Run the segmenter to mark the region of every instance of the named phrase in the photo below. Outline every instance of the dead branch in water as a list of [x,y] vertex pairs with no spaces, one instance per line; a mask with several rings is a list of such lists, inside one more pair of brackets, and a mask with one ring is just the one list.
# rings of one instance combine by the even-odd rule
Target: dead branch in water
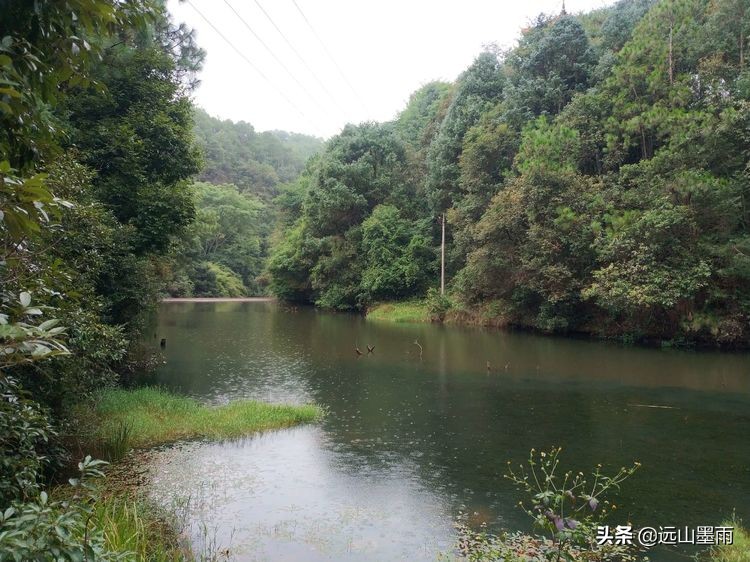
[[415,339],[414,344],[419,347],[420,351],[420,360],[422,359],[423,353],[423,349],[421,345],[419,344],[418,340]]

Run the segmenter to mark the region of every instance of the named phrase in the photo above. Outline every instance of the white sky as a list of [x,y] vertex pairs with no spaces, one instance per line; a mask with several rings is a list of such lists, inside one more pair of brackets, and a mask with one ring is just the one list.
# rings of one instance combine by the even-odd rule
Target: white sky
[[[495,42],[502,47],[511,46],[519,37],[521,28],[541,12],[558,13],[562,0],[527,0],[521,3],[498,0],[295,0],[343,72],[345,80],[290,0],[170,0],[167,6],[177,22],[184,22],[197,31],[198,44],[207,51],[199,89],[194,93],[195,102],[214,116],[250,122],[258,130],[279,129],[328,137],[338,132],[347,122],[384,121],[393,118],[405,105],[411,93],[425,83],[438,79],[452,81],[468,66],[486,44]],[[566,0],[567,12],[580,12],[611,4],[612,0]],[[203,20],[195,7],[267,77],[267,82]],[[315,74],[311,73],[264,15],[258,5],[262,6]],[[246,22],[288,69],[289,74],[251,33],[239,17]]]

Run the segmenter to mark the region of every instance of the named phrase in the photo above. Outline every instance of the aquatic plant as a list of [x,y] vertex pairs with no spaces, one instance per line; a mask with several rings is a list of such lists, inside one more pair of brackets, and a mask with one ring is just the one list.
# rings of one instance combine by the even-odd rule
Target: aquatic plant
[[638,546],[627,544],[598,544],[596,537],[597,526],[616,506],[606,498],[610,493],[620,488],[621,483],[634,474],[641,465],[636,461],[632,467],[623,467],[612,476],[603,475],[601,465],[597,465],[589,478],[583,472],[561,471],[559,457],[562,448],[553,448],[548,451],[531,450],[527,462],[514,469],[509,461],[505,476],[529,497],[526,501],[519,501],[519,505],[533,520],[542,535],[519,532],[490,533],[483,527],[478,530],[471,528],[461,516],[456,524],[459,537],[457,548],[459,555],[475,562],[499,561],[510,562],[547,561],[632,562],[643,559]]
[[[641,465],[637,461],[630,467],[622,467],[612,476],[604,475],[601,464],[596,466],[588,478],[583,472],[561,471],[559,458],[562,448],[553,448],[548,451],[531,450],[526,465],[521,464],[515,471],[509,461],[505,477],[528,495],[527,501],[519,501],[519,505],[534,521],[536,527],[542,530],[556,548],[557,557],[571,558],[574,549],[582,549],[607,555],[606,545],[598,545],[595,538],[597,526],[616,506],[607,499],[608,494],[620,489],[620,485],[637,471]],[[625,552],[615,552],[616,556],[596,559],[623,559]]]
[[734,528],[732,544],[721,545],[711,548],[702,559],[708,560],[712,562],[750,562],[750,532],[742,526],[742,521],[735,516],[730,519],[722,523],[722,526]]
[[258,431],[280,428],[314,421],[322,415],[322,410],[314,405],[282,405],[243,400],[216,407],[206,406],[192,398],[175,395],[161,388],[148,387],[135,389],[107,389],[98,395],[91,408],[86,405],[81,406],[75,417],[96,428],[96,433],[90,437],[108,454],[123,456],[129,447],[144,447],[182,439],[199,438],[222,439],[241,437]]
[[119,420],[105,436],[102,440],[101,447],[104,455],[109,462],[115,462],[121,460],[130,448],[132,428],[130,423],[125,420]]

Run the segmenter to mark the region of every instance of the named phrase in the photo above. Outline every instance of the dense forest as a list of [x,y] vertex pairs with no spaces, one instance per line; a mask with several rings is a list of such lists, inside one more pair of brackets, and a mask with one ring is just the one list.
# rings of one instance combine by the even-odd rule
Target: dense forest
[[[430,82],[413,94],[407,106],[392,122],[349,125],[323,145],[317,138],[281,132],[256,133],[251,125],[217,120],[194,108],[191,99],[204,56],[189,28],[171,22],[163,0],[4,1],[0,21],[0,478],[0,553],[13,552],[13,560],[127,560],[107,546],[103,531],[91,527],[93,499],[84,477],[100,475],[98,461],[84,460],[70,499],[52,502],[47,493],[79,451],[70,445],[69,412],[102,389],[129,381],[154,363],[155,334],[147,330],[149,315],[163,295],[248,295],[270,290],[280,298],[341,310],[365,310],[374,302],[427,297],[434,309],[457,311],[470,320],[542,330],[735,346],[750,344],[750,170],[750,71],[746,64],[750,16],[746,0],[625,0],[588,14],[539,16],[510,51],[486,50],[454,83]],[[441,217],[447,217],[447,297],[437,295]]]
[[146,321],[172,275],[177,260],[175,249],[196,220],[196,194],[191,182],[202,166],[201,148],[195,141],[191,95],[205,54],[196,45],[191,29],[171,23],[164,3],[158,0],[83,0],[75,2],[3,2],[0,20],[0,354],[0,558],[8,560],[135,560],[135,555],[119,551],[93,522],[97,495],[89,480],[101,475],[101,461],[84,459],[66,497],[51,499],[51,483],[63,483],[85,453],[72,445],[69,415],[75,405],[86,409],[96,391],[125,381],[154,362],[151,354],[143,353]]
[[196,142],[203,159],[202,168],[193,187],[195,219],[175,244],[172,276],[167,285],[167,292],[173,296],[234,297],[265,294],[267,286],[265,271],[276,212],[275,198],[285,191],[289,182],[296,180],[304,168],[308,158],[322,148],[323,140],[310,136],[280,131],[257,133],[250,124],[214,118],[197,108],[194,113]]
[[276,131],[256,132],[250,124],[243,122],[235,123],[229,120],[221,120],[210,116],[203,110],[195,109],[195,129],[196,139],[204,154],[204,165],[198,176],[200,181],[216,184],[234,184],[242,191],[252,193],[267,200],[278,194],[279,186],[296,179],[302,171],[308,158],[320,150],[323,143],[322,139],[301,134]]
[[746,62],[750,12],[744,0],[626,0],[583,15],[539,15],[511,50],[482,52],[454,83],[429,83],[413,93],[406,108],[392,122],[348,125],[278,201],[284,233],[269,262],[272,290],[280,297],[337,309],[363,310],[376,301],[422,297],[439,283],[439,220],[446,215],[448,298],[431,297],[433,308],[452,308],[476,322],[527,327],[549,332],[579,332],[630,339],[745,346],[750,342],[750,239],[748,235],[750,75]]

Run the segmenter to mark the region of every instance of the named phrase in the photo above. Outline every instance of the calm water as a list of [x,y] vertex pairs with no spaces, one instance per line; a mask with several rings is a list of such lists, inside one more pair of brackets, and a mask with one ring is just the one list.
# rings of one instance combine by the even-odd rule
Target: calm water
[[[455,327],[382,323],[306,309],[288,311],[274,303],[229,303],[168,303],[161,308],[157,334],[169,340],[157,382],[215,405],[241,398],[293,403],[316,402],[329,410],[324,422],[232,442],[184,444],[155,454],[154,497],[189,496],[195,508],[191,515],[195,540],[229,547],[237,560],[436,560],[437,552],[449,550],[454,540],[452,521],[461,510],[494,528],[526,529],[530,521],[515,505],[521,496],[502,476],[507,460],[524,461],[530,448],[564,447],[563,465],[586,471],[600,462],[611,470],[639,459],[644,467],[625,485],[613,523],[641,525],[716,525],[733,511],[750,522],[750,355],[632,349],[611,344]],[[375,354],[357,358],[353,347],[365,348],[374,344]],[[685,559],[671,550],[656,553],[659,560]],[[421,361],[415,338],[424,348]]]

